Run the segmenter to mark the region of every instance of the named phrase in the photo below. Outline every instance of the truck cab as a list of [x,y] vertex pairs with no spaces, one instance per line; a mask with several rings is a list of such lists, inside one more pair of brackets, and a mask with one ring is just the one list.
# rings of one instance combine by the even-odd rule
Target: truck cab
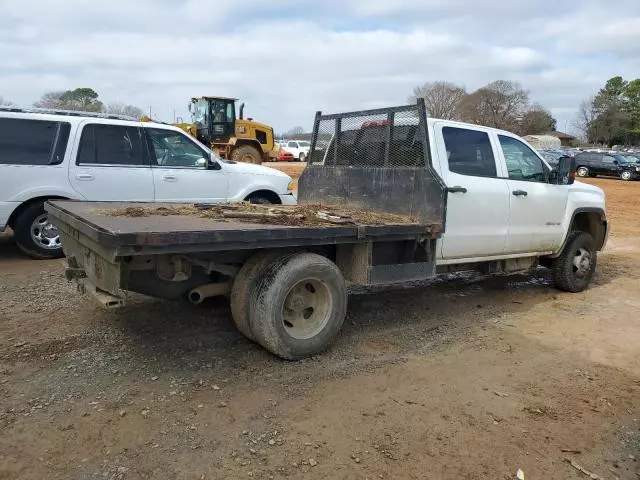
[[[515,265],[527,264],[521,259],[544,262],[558,256],[575,229],[585,230],[593,237],[598,250],[603,248],[608,234],[604,192],[598,187],[573,181],[573,175],[561,182],[558,168],[554,169],[523,139],[508,131],[454,121],[429,118],[421,123],[417,116],[390,117],[388,112],[380,115],[368,110],[366,115],[356,116],[350,125],[340,124],[338,146],[335,141],[336,129],[334,122],[325,128],[320,124],[311,150],[310,165],[328,165],[335,161],[351,167],[400,168],[425,164],[442,180],[446,193],[445,231],[438,241],[437,262],[439,266],[454,266],[509,260]],[[563,168],[575,170],[575,165],[569,157],[564,157]],[[425,134],[427,138],[428,151],[423,164],[424,152],[420,148]]]

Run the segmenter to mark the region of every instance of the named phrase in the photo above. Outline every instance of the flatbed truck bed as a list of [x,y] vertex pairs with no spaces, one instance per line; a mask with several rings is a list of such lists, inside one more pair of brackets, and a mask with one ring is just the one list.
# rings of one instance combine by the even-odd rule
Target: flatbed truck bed
[[[93,294],[104,307],[122,306],[130,291],[167,299],[186,297],[195,305],[212,296],[229,295],[234,323],[245,336],[284,359],[300,359],[323,351],[342,327],[347,307],[347,284],[381,284],[421,280],[435,275],[437,240],[445,229],[446,187],[430,165],[424,102],[417,105],[325,116],[317,113],[309,162],[299,180],[299,206],[292,206],[295,223],[281,205],[264,206],[274,217],[252,218],[257,213],[235,216],[219,206],[101,202],[48,201],[45,206],[52,222],[57,226],[68,263],[67,278],[76,281],[81,291]],[[348,144],[354,135],[372,135],[373,149],[358,151]],[[387,124],[368,120],[384,118]],[[207,208],[218,213],[207,216]]]

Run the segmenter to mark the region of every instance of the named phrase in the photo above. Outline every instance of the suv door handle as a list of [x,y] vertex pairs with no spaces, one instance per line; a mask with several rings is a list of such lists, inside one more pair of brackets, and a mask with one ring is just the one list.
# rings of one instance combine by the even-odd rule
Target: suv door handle
[[465,193],[467,192],[467,188],[460,186],[455,186],[451,187],[447,187],[446,191],[450,193]]
[[164,178],[162,179],[169,182],[176,181],[177,181],[177,177],[173,175],[165,175],[161,178]]
[[511,193],[515,196],[526,196],[529,194],[526,191],[522,190],[515,190]]
[[94,178],[93,175],[92,175],[88,173],[80,173],[76,175],[76,178],[79,180],[91,180]]

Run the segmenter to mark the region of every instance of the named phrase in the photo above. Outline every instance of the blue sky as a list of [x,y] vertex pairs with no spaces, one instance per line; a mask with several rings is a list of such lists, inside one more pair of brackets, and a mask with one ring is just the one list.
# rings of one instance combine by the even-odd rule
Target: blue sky
[[45,92],[85,86],[95,88],[104,102],[126,102],[152,111],[160,120],[173,121],[173,112],[186,117],[187,100],[194,95],[219,95],[240,97],[247,104],[245,113],[282,131],[297,125],[310,128],[315,110],[338,111],[406,103],[413,86],[435,80],[449,80],[472,90],[496,79],[518,80],[531,94],[531,99],[549,108],[558,120],[558,129],[570,129],[580,102],[599,88],[610,76],[640,77],[640,0],[581,1],[491,0],[359,0],[318,2],[301,0],[146,0],[105,2],[30,0],[22,2],[0,0],[0,96],[21,105],[30,105]]

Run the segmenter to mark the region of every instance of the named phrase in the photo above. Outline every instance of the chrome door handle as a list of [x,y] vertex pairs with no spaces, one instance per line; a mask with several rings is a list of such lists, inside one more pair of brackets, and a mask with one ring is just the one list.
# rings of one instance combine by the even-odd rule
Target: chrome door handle
[[81,173],[76,175],[76,178],[80,180],[91,180],[94,178],[93,175],[86,173]]
[[163,178],[164,181],[172,182],[173,181],[177,181],[177,177],[173,175],[164,175]]

